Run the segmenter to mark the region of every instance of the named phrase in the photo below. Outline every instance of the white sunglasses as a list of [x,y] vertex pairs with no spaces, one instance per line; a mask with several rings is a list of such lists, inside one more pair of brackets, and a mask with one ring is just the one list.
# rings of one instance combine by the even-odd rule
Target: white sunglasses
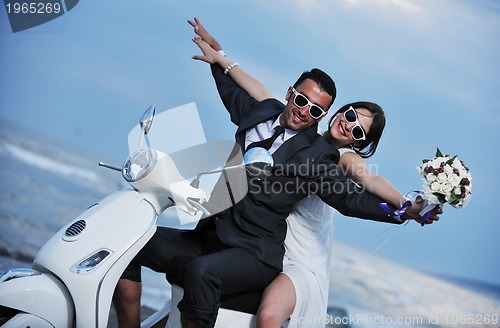
[[366,135],[365,131],[361,125],[359,123],[358,119],[358,115],[354,108],[351,106],[350,108],[343,113],[344,119],[349,123],[355,123],[355,125],[350,131],[352,136],[354,140],[358,141],[362,140],[366,140]]
[[322,108],[315,104],[311,103],[309,99],[304,95],[298,92],[297,92],[293,87],[291,91],[294,93],[293,103],[298,107],[303,108],[309,105],[309,114],[312,118],[317,119],[318,119],[327,114],[327,111],[324,111]]

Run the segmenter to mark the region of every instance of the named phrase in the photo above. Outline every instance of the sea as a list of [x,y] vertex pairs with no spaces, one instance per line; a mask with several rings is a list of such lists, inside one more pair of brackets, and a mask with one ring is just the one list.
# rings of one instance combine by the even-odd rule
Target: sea
[[[86,154],[28,130],[0,121],[0,272],[13,268],[29,268],[39,248],[59,229],[87,208],[115,190],[125,186],[120,174],[98,166],[96,156]],[[328,315],[322,320],[330,327],[500,327],[500,286],[448,276],[432,276],[388,261],[374,255],[365,253],[348,245],[336,242],[332,253],[334,266],[331,276]],[[160,308],[169,300],[170,288],[163,275],[145,269],[142,302],[144,309],[150,312]],[[159,218],[158,224],[180,227],[180,222],[170,213]],[[111,319],[110,328],[114,325]]]

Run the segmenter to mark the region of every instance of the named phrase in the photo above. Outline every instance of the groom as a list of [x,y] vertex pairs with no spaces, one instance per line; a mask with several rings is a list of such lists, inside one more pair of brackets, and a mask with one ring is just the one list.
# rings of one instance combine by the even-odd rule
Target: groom
[[[119,317],[120,327],[129,324],[137,326],[139,321],[140,273],[141,266],[147,266],[158,272],[165,272],[169,281],[184,287],[184,297],[178,306],[182,315],[184,327],[214,327],[220,303],[221,295],[252,291],[262,291],[276,276],[281,270],[284,251],[283,244],[286,232],[285,220],[295,203],[313,193],[345,215],[398,224],[404,222],[400,218],[387,215],[378,204],[382,201],[371,194],[359,190],[337,170],[338,151],[317,134],[317,125],[323,115],[315,115],[329,109],[336,96],[335,84],[327,74],[318,69],[303,73],[288,92],[286,105],[273,99],[258,102],[239,87],[226,73],[235,66],[222,68],[212,64],[211,69],[219,93],[233,123],[238,126],[235,138],[243,151],[253,143],[274,137],[270,147],[275,163],[272,174],[265,182],[248,177],[248,194],[238,203],[231,208],[204,220],[192,232],[160,227],[151,240],[128,267],[119,282],[115,294],[115,304]],[[409,218],[419,217],[418,212],[421,205],[417,204],[407,209],[405,216]],[[298,107],[294,102],[299,93],[309,101],[305,107]]]

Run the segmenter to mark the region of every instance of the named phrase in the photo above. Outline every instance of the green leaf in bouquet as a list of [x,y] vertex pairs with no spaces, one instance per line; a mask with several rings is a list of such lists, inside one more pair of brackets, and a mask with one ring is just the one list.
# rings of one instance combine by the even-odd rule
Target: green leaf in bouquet
[[452,165],[453,161],[457,158],[458,155],[456,155],[454,156],[447,161],[446,162],[447,165]]
[[437,148],[436,153],[436,157],[443,157],[443,155],[439,148]]
[[425,164],[431,160],[427,159],[424,159],[423,158],[422,163]]
[[460,202],[461,197],[460,199],[460,195],[455,195],[457,194],[453,193],[450,196],[450,204],[453,204],[458,202],[459,200]]
[[445,204],[446,202],[446,200],[445,195],[438,193],[434,193],[434,195],[436,195],[438,199],[441,204]]

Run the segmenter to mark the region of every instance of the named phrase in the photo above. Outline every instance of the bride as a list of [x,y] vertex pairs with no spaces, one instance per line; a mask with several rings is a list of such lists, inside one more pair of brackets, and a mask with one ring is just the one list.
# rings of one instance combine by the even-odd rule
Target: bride
[[[324,203],[317,196],[313,195],[297,203],[287,219],[287,235],[284,243],[285,251],[283,262],[283,270],[265,290],[257,313],[257,327],[280,327],[282,323],[288,320],[288,328],[305,327],[325,327],[328,300],[328,292],[333,236],[333,217],[335,210]],[[397,208],[401,207],[408,200],[386,178],[371,173],[363,160],[375,153],[385,125],[385,116],[381,107],[372,102],[354,102],[341,107],[329,121],[328,129],[322,136],[340,152],[339,166],[347,177],[360,184],[364,185],[367,190]],[[223,68],[231,67],[228,73],[233,80],[258,101],[274,97],[265,86],[247,74],[224,54],[220,45],[207,31],[198,19],[188,21],[198,36],[193,39],[202,51],[204,55],[194,55],[193,59],[204,61],[211,64],[218,64]],[[307,98],[293,90],[287,94],[287,101],[291,96],[296,106],[301,107],[307,106]],[[427,223],[433,223],[430,218]]]

